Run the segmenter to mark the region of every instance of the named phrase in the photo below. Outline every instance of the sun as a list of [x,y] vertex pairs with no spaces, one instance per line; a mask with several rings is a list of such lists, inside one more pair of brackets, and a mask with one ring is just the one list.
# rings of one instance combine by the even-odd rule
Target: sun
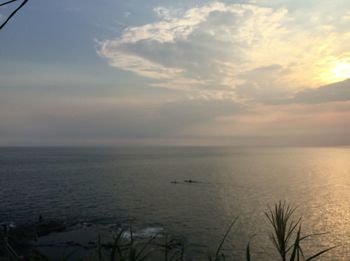
[[350,63],[342,62],[340,63],[338,63],[332,70],[332,72],[336,78],[341,79],[345,79],[350,78]]

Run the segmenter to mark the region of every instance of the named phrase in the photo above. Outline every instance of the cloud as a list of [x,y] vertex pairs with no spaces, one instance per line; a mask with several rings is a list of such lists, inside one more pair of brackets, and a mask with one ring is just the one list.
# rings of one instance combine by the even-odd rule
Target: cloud
[[243,73],[237,77],[244,80],[244,84],[239,84],[235,89],[236,94],[240,97],[245,99],[262,102],[267,102],[277,98],[279,99],[289,94],[285,89],[280,87],[281,78],[285,77],[289,72],[289,68],[286,68],[278,64],[272,64],[272,65],[260,67]]
[[213,124],[216,118],[228,115],[234,115],[242,112],[246,109],[239,104],[223,100],[173,100],[169,101],[163,100],[156,101],[143,98],[101,97],[89,96],[83,97],[79,96],[73,97],[54,94],[47,90],[33,90],[16,95],[11,92],[4,92],[0,99],[0,144],[5,144],[9,140],[21,142],[25,139],[27,141],[48,143],[56,141],[64,141],[68,143],[72,141],[81,141],[85,142],[94,141],[101,143],[107,140],[118,140],[131,141],[135,139],[142,140],[157,138],[175,138],[199,135],[191,130],[205,124]]
[[204,92],[212,92],[211,97],[226,92],[229,97],[235,91],[235,99],[244,99],[262,101],[269,99],[282,98],[308,86],[314,87],[339,80],[330,70],[341,60],[350,57],[346,43],[350,41],[350,34],[343,31],[344,23],[348,16],[348,12],[344,12],[341,19],[321,19],[325,9],[322,4],[319,10],[314,7],[307,16],[296,10],[295,6],[300,5],[292,2],[282,5],[278,0],[271,4],[261,1],[256,1],[249,4],[228,4],[217,1],[183,10],[168,8],[160,6],[153,8],[158,21],[138,26],[127,27],[120,36],[100,42],[98,54],[107,59],[110,65],[119,69],[129,71],[152,80],[148,85],[192,92],[198,96]]
[[181,13],[181,10],[179,9],[170,9],[160,6],[158,6],[153,9],[153,10],[156,15],[160,18],[165,19],[163,20],[169,21],[173,19],[175,17]]
[[310,89],[306,89],[297,93],[289,102],[294,103],[302,103],[313,104],[330,102],[339,101],[350,101],[350,79],[344,81],[331,84],[317,88]]
[[114,45],[108,41],[101,44],[101,48],[99,52],[102,55],[109,56],[110,60],[110,66],[120,67],[125,70],[130,71],[145,77],[157,79],[172,79],[180,75],[183,69],[177,68],[169,68],[136,55],[130,53],[118,52],[109,52],[108,48]]
[[[286,104],[284,105],[295,104],[306,104],[311,105],[327,103],[338,102],[345,102],[350,101],[350,79],[326,85],[316,88],[306,88],[295,93],[289,97],[283,98],[276,97],[274,98],[269,97],[269,98],[265,100],[265,104],[276,105],[281,105]],[[336,107],[340,107],[339,103]]]
[[257,48],[262,38],[267,38],[279,31],[279,21],[286,15],[286,10],[277,10],[249,5],[229,5],[219,2],[215,2],[199,7],[193,7],[181,13],[179,10],[173,11],[163,7],[153,8],[160,21],[135,27],[126,28],[120,37],[109,40],[101,41],[98,51],[99,55],[106,58],[111,66],[127,71],[131,71],[138,75],[156,80],[152,85],[173,88],[190,89],[227,88],[232,90],[236,81],[236,75],[252,68],[247,62],[249,49]]
[[0,99],[0,144],[19,144],[24,145],[29,144],[69,144],[149,144],[214,144],[218,145],[239,144],[243,145],[272,144],[309,144],[310,136],[315,144],[323,144],[328,139],[336,139],[339,144],[349,141],[348,134],[350,110],[350,101],[315,104],[275,104],[271,105],[255,104],[245,104],[234,102],[226,97],[215,96],[205,93],[200,98],[196,97],[189,99],[172,99],[154,95],[147,97],[124,97],[101,95],[97,98],[95,94],[86,92],[74,95],[62,92],[58,93],[46,88],[33,89],[16,93],[9,89],[2,92]]

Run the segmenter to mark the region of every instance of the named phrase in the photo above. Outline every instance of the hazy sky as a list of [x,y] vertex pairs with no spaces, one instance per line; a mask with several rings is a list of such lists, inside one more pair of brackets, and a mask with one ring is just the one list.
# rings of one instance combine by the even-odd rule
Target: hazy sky
[[[0,33],[0,145],[116,145],[120,144],[147,145],[350,145],[350,0],[253,0],[249,1],[159,0],[136,1],[106,0],[29,0],[28,4]],[[10,12],[10,8],[1,8],[0,21]]]

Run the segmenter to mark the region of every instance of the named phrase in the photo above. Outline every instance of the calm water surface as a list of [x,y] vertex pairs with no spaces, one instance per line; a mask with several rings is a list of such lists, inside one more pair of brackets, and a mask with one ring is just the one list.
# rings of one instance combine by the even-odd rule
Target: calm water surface
[[[283,199],[298,206],[296,215],[303,215],[303,231],[308,232],[329,232],[328,234],[307,243],[307,252],[311,253],[316,249],[335,245],[339,247],[332,251],[332,255],[325,256],[322,260],[350,260],[350,148],[229,148],[177,147],[143,148],[0,148],[0,222],[11,221],[22,223],[36,219],[39,214],[49,218],[117,223],[132,217],[140,227],[160,226],[172,235],[185,237],[188,244],[198,251],[206,251],[207,247],[215,247],[233,218],[239,215],[239,220],[227,243],[227,248],[235,249],[234,254],[240,259],[244,254],[246,244],[252,236],[252,250],[259,260],[269,260],[275,255],[268,240],[268,227],[264,214],[267,205]],[[195,184],[171,184],[173,180],[182,181],[186,179],[202,181]]]

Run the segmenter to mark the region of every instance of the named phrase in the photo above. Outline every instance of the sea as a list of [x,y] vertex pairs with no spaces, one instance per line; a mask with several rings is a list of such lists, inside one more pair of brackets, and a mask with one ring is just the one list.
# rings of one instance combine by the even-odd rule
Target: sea
[[222,248],[237,260],[243,260],[248,241],[254,260],[275,260],[276,252],[269,237],[272,228],[265,215],[266,211],[280,201],[295,207],[294,220],[301,218],[303,234],[321,234],[304,240],[304,252],[307,257],[327,247],[337,247],[317,260],[350,260],[350,147],[148,147],[2,147],[0,151],[0,223],[12,223],[17,226],[36,221],[39,215],[46,219],[62,219],[74,222],[86,222],[100,224],[119,224],[132,223],[135,228],[141,231],[161,231],[171,237],[182,238],[193,255],[210,253],[215,251],[232,221],[237,219]]

